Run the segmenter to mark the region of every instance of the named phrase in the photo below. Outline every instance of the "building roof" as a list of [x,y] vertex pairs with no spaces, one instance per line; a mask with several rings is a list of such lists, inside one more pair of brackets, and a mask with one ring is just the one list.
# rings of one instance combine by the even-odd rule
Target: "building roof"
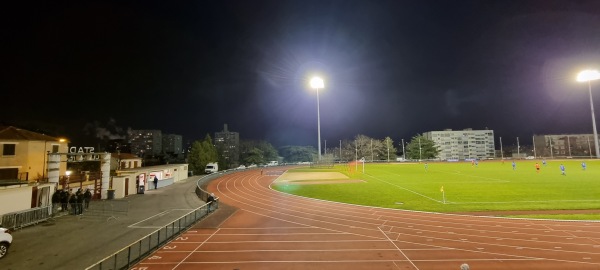
[[54,137],[39,133],[30,131],[23,129],[17,128],[13,126],[0,126],[0,140],[11,140],[34,141],[59,141],[59,138]]

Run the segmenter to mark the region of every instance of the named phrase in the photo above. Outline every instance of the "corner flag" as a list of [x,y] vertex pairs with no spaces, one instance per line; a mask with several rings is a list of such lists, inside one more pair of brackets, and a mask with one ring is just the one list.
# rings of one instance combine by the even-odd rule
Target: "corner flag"
[[442,193],[443,203],[446,204],[445,199],[445,195],[444,188],[445,187],[441,186],[440,191]]

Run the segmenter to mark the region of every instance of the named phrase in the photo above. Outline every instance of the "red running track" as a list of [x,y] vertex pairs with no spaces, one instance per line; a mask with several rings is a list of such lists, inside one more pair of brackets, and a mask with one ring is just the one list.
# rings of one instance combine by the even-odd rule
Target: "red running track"
[[216,194],[222,203],[239,208],[236,212],[216,228],[206,228],[194,227],[138,264],[134,269],[140,270],[187,269],[237,269],[242,270],[271,269],[459,269],[462,263],[468,263],[472,270],[515,269],[600,269],[600,222],[553,221],[498,218],[417,212],[352,205],[305,198],[282,193],[270,189],[270,185],[281,172],[273,170],[263,175],[257,170],[226,175],[211,182],[208,189]]

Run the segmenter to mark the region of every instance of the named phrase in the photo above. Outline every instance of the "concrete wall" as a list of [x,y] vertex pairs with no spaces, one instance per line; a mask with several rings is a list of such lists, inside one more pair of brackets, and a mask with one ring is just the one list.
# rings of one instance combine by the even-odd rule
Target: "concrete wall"
[[152,175],[157,175],[159,179],[158,184],[158,188],[161,188],[170,185],[174,183],[188,178],[188,164],[172,164],[168,165],[163,165],[146,167],[142,167],[118,171],[119,176],[112,176],[112,187],[115,191],[115,199],[123,198],[126,196],[125,187],[125,182],[128,181],[128,195],[137,194],[136,185],[136,176],[143,174],[145,175],[145,185],[144,187],[145,191],[154,189],[154,184]]
[[31,208],[32,191],[32,187],[27,185],[19,185],[21,186],[0,187],[0,216],[7,213],[25,210]]

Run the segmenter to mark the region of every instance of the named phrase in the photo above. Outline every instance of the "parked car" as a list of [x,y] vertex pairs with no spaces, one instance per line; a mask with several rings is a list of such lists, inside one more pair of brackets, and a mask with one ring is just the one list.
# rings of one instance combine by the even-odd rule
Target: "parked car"
[[12,238],[11,231],[8,229],[0,227],[0,259],[2,259],[8,252],[8,250],[12,242]]
[[242,170],[247,168],[246,167],[245,165],[240,165],[241,166],[237,167],[238,170]]

